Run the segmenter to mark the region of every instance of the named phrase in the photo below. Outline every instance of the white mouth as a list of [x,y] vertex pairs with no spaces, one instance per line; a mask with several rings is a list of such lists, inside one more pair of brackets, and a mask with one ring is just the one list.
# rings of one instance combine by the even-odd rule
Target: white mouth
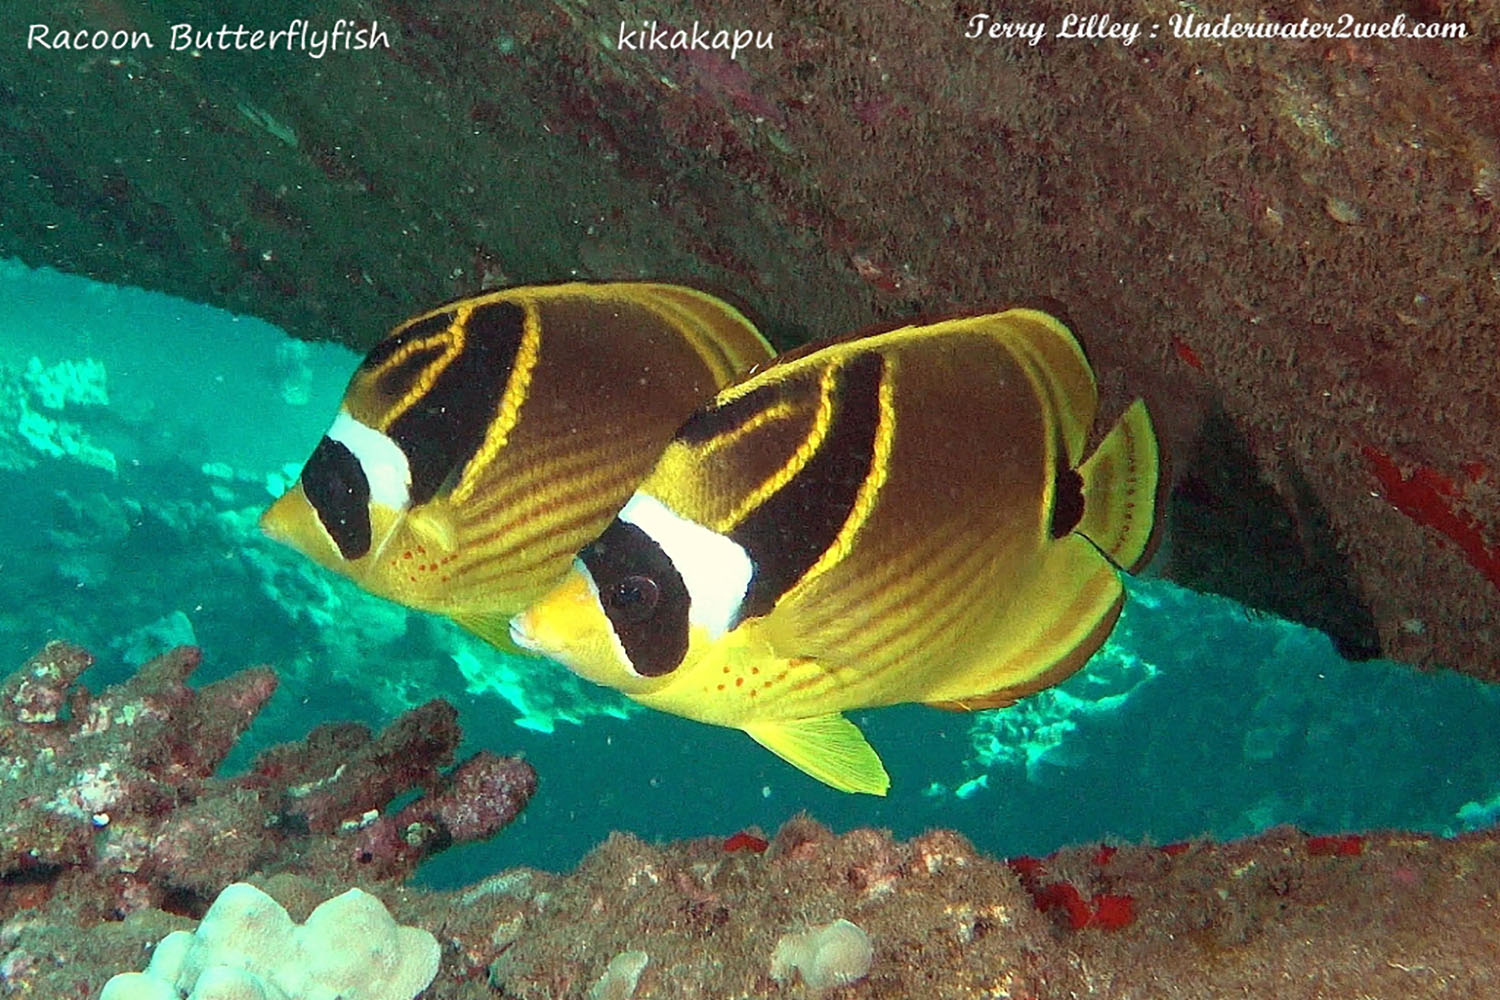
[[509,633],[511,639],[518,647],[529,650],[535,650],[536,646],[535,642],[525,630],[520,621],[519,617],[510,620]]

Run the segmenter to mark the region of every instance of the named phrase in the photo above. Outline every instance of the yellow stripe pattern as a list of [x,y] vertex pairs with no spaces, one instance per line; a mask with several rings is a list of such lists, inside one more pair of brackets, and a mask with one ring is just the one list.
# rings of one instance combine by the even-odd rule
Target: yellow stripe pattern
[[363,376],[373,383],[384,372],[399,366],[414,354],[431,349],[435,345],[443,346],[443,353],[425,368],[409,389],[385,411],[376,424],[376,429],[387,434],[391,426],[414,405],[429,392],[439,376],[463,350],[465,322],[472,311],[472,307],[459,310],[453,325],[427,337],[410,341],[404,344],[377,368]]
[[770,424],[795,416],[795,406],[790,402],[782,400],[768,406],[734,428],[721,434],[699,446],[696,450],[705,458],[712,457],[719,452],[736,444],[745,437]]
[[831,427],[833,416],[833,392],[836,385],[836,368],[830,367],[821,373],[819,388],[819,399],[812,426],[803,441],[779,469],[753,490],[723,518],[708,527],[727,535],[750,514],[797,476],[817,452]]

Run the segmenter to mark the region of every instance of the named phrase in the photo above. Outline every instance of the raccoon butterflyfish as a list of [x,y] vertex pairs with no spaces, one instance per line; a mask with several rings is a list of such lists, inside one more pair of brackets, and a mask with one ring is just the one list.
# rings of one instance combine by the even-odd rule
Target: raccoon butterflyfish
[[601,532],[640,482],[682,421],[715,392],[772,355],[771,348],[746,318],[723,301],[689,288],[648,283],[570,284],[513,288],[451,303],[404,322],[371,350],[353,375],[336,416],[292,487],[261,516],[262,530],[383,598],[452,617],[487,638],[508,646],[508,618],[564,577],[578,549]]
[[909,702],[966,710],[1003,706],[1070,676],[1099,648],[1113,627],[1124,598],[1119,572],[1142,561],[1151,535],[1158,469],[1155,435],[1143,401],[1130,405],[1091,455],[1084,455],[1098,400],[1092,371],[1069,329],[1043,312],[1016,310],[888,331],[791,355],[720,393],[686,420],[641,485],[597,539],[582,549],[567,578],[511,622],[513,640],[647,706],[703,722],[737,728],[809,775],[843,791],[884,794],[890,784],[882,762],[844,711]]

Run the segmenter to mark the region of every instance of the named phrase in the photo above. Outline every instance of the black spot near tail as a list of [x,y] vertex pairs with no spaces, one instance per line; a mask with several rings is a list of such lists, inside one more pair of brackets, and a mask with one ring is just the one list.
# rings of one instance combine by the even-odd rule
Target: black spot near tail
[[1084,511],[1083,479],[1079,473],[1066,465],[1065,459],[1060,458],[1055,483],[1050,533],[1052,538],[1059,539],[1070,533],[1081,521]]

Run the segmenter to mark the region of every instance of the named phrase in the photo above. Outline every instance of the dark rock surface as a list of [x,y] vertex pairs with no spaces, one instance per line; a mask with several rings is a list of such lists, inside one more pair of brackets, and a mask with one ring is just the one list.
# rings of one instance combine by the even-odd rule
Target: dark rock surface
[[[300,52],[168,52],[171,19],[142,3],[114,0],[85,7],[44,1],[0,10],[1,254],[253,312],[304,336],[368,345],[395,320],[441,299],[502,283],[582,276],[691,278],[746,299],[782,345],[879,321],[1022,302],[1049,306],[1073,322],[1102,373],[1106,420],[1134,393],[1152,401],[1172,463],[1165,573],[1327,629],[1347,651],[1500,676],[1500,346],[1500,229],[1500,24],[1491,8],[1447,0],[1359,4],[1353,20],[1463,23],[1465,39],[1192,40],[1170,37],[1175,2],[1128,0],[1111,17],[1161,28],[1131,45],[1055,37],[1071,5],[1042,0],[1007,7],[1009,20],[1046,20],[1053,35],[1037,45],[964,38],[975,4],[546,3],[354,2],[338,13],[388,30],[390,48],[309,58]],[[721,52],[621,51],[621,21],[769,30],[775,47],[729,60]],[[150,31],[158,47],[116,52],[26,51],[27,24]],[[281,26],[299,11],[243,2],[200,13],[198,25]],[[1311,0],[1290,0],[1264,16],[1283,23],[1329,16]]]

